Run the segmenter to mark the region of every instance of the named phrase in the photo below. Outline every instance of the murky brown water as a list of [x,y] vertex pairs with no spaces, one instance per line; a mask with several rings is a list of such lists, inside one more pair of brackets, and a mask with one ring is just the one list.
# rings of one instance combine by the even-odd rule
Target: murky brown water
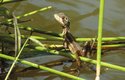
[[[27,1],[10,4],[4,5],[5,6],[10,10],[15,12],[16,15],[20,15],[37,9],[50,5],[53,7],[51,10],[46,11],[38,13],[34,15],[30,16],[24,19],[34,19],[32,20],[34,21],[25,23],[25,25],[28,25],[33,27],[38,28],[42,30],[47,30],[59,33],[62,31],[59,25],[55,20],[53,16],[53,14],[59,12],[63,12],[70,17],[71,23],[71,31],[74,36],[79,37],[97,37],[98,16],[99,0],[29,0]],[[106,0],[105,5],[105,15],[104,20],[103,35],[104,37],[117,36],[125,36],[125,12],[125,1],[123,0]],[[123,51],[114,51],[107,53],[107,55],[103,56],[103,61],[104,61],[115,64],[125,66],[124,61],[125,63],[125,52]],[[125,72],[115,70],[111,69],[107,69],[109,70],[102,72],[101,76],[101,80],[125,80]],[[42,80],[46,78],[48,78],[46,80],[60,80],[60,78],[54,75],[50,74],[50,79],[49,78],[47,75],[43,76],[37,75],[32,77],[32,76],[19,77],[19,80]],[[82,77],[88,80],[94,80],[95,74],[95,72],[84,70],[80,75],[80,77]],[[61,66],[56,66],[58,67],[53,67],[58,70],[63,70]],[[49,56],[50,60],[54,58]],[[38,61],[39,63],[39,57],[38,60],[36,62]]]

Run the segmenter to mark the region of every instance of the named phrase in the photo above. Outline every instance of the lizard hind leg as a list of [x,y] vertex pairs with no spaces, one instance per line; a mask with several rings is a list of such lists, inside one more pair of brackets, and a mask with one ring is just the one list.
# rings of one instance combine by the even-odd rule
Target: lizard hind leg
[[80,51],[77,51],[75,54],[76,58],[76,62],[79,68],[83,66],[82,65],[81,63],[82,63],[80,59],[80,57],[78,53],[80,53]]

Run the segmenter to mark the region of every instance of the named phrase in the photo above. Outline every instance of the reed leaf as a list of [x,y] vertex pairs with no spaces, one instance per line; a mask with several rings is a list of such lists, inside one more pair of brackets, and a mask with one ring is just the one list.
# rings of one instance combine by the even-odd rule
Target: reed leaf
[[33,38],[31,35],[30,40],[39,45],[43,47],[44,47],[44,44],[43,44],[38,40],[34,38]]

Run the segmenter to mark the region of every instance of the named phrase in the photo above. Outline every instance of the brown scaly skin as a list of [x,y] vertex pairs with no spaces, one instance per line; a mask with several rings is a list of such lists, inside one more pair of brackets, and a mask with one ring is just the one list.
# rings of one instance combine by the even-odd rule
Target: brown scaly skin
[[69,29],[70,29],[69,25],[70,27],[70,23],[68,17],[63,13],[56,13],[58,14],[54,14],[55,19],[61,24],[63,28],[63,32],[62,33],[65,40],[64,45],[64,46],[68,46],[67,47],[70,51],[76,55],[76,61],[78,66],[80,67],[81,65],[80,57],[78,56],[85,56],[85,54],[86,50],[82,50],[82,49],[78,43],[76,41],[72,34],[71,34]]

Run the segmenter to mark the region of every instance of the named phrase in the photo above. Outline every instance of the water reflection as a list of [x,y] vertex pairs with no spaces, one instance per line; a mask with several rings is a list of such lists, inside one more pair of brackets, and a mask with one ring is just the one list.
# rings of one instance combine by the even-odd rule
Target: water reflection
[[[124,29],[124,25],[125,21],[124,15],[125,11],[123,10],[125,6],[124,7],[124,3],[123,5],[124,1],[120,1],[122,2],[115,0],[116,1],[113,0],[109,0],[111,1],[106,1],[106,2],[105,6],[106,4],[105,11],[105,28],[103,29],[108,30],[109,29],[111,31],[117,34],[117,35],[124,36],[125,34],[123,33]],[[120,7],[121,6],[123,7]]]

